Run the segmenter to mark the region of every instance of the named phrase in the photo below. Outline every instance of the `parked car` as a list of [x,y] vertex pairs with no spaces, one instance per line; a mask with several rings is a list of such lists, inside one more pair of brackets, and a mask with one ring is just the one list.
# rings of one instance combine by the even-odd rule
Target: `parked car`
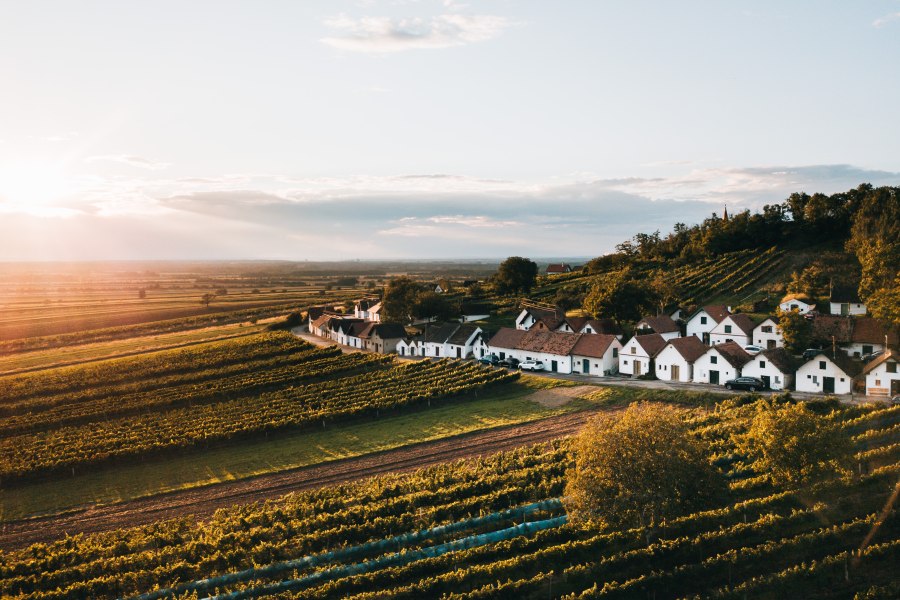
[[763,348],[757,345],[746,345],[742,347],[748,354],[753,355],[758,354],[764,350]]
[[724,385],[726,389],[733,390],[747,390],[753,392],[766,389],[766,385],[761,379],[753,377],[738,377],[738,378],[726,381]]
[[509,368],[515,369],[519,366],[520,362],[519,360],[513,357],[507,357],[499,361],[499,366]]
[[805,350],[802,354],[803,359],[807,361],[813,358],[824,351],[820,349],[815,349],[811,348]]
[[493,354],[488,354],[477,360],[479,363],[486,364],[494,366],[498,366],[500,362],[499,358]]
[[518,365],[519,369],[523,370],[536,371],[544,371],[544,366],[542,362],[537,360],[527,360],[522,362]]
[[861,358],[864,363],[867,363],[881,356],[884,352],[882,349],[881,351],[877,351],[867,354],[863,355]]

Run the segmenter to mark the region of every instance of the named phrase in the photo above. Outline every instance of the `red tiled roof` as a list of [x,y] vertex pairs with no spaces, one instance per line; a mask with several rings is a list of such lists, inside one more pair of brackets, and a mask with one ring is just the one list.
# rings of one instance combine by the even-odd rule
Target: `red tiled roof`
[[751,360],[752,358],[740,345],[732,341],[712,346],[723,358],[733,366],[739,368]]
[[813,319],[812,332],[812,337],[816,340],[831,343],[832,337],[834,337],[837,343],[849,343],[851,338],[852,325],[852,321],[850,317],[822,315],[818,315]]
[[634,336],[634,339],[647,354],[652,358],[656,356],[665,346],[667,342],[659,333],[652,333],[654,334],[638,335]]
[[722,321],[725,317],[731,314],[726,305],[708,305],[701,308],[717,323]]
[[867,317],[856,317],[852,319],[852,325],[850,342],[881,344],[885,344],[885,334],[888,338],[888,345],[894,345],[898,343],[897,334],[890,330],[881,322],[873,318]]
[[508,348],[512,349],[517,348],[521,340],[528,331],[511,328],[500,328],[491,338],[488,343],[490,347]]
[[599,334],[581,334],[574,346],[572,350],[573,355],[602,358],[612,343],[617,339],[615,335]]
[[566,263],[557,263],[548,265],[546,273],[563,273],[571,271],[571,267]]
[[622,334],[622,330],[614,320],[606,318],[607,319],[589,319],[582,327],[589,325],[591,326],[593,330],[600,334],[607,334],[620,335]]
[[730,320],[743,332],[747,335],[751,335],[755,327],[754,321],[747,315],[742,313],[730,315]]
[[763,351],[759,356],[764,357],[783,373],[788,374],[793,374],[801,363],[783,347],[778,347]]
[[682,357],[690,363],[694,362],[709,349],[698,337],[692,335],[687,337],[675,338],[669,341],[668,344],[675,348]]
[[680,329],[677,323],[668,315],[660,315],[662,316],[650,317],[645,317],[636,324],[636,328],[641,328],[641,325],[644,324],[656,333],[666,333],[679,332]]

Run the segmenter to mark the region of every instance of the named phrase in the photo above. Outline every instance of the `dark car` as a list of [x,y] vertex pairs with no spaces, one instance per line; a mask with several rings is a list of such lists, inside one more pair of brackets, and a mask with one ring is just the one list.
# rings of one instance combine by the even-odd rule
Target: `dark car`
[[521,361],[513,357],[507,357],[499,361],[499,366],[513,369],[517,368]]
[[877,351],[867,354],[863,355],[861,358],[864,363],[868,363],[882,355],[884,352],[882,349],[881,351]]
[[477,360],[481,363],[494,366],[498,366],[500,362],[499,358],[493,354],[489,354]]
[[747,390],[753,392],[759,390],[763,390],[767,387],[762,380],[754,377],[738,377],[738,378],[726,381],[724,385],[728,390]]
[[813,358],[819,354],[822,353],[822,349],[805,349],[802,355],[803,359],[807,361]]

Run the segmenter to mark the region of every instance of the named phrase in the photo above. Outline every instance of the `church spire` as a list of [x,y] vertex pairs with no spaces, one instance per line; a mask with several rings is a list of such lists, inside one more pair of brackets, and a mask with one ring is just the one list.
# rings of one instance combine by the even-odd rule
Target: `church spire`
[[724,213],[723,218],[724,221],[728,221],[727,205],[725,205]]

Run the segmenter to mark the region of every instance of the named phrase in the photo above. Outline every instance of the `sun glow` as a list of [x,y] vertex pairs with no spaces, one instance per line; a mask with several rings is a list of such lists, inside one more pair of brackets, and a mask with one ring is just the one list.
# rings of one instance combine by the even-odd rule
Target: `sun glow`
[[78,192],[80,187],[61,165],[54,162],[24,162],[0,163],[0,210],[7,212],[21,212],[38,215],[55,215],[60,216],[77,212],[64,206],[66,200]]

